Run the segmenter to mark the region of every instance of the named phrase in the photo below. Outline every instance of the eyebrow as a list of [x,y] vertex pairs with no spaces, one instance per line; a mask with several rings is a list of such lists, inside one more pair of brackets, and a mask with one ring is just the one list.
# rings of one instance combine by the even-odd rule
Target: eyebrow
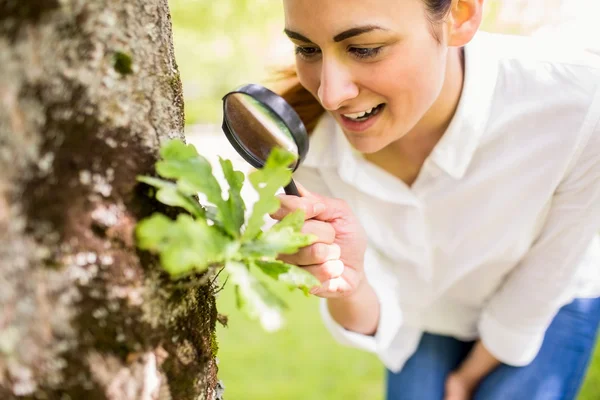
[[386,30],[386,29],[373,25],[367,25],[365,26],[357,27],[349,29],[335,36],[334,39],[335,42],[340,42],[352,37],[354,37],[366,33],[377,30]]
[[312,41],[306,37],[299,33],[289,30],[286,28],[285,30],[284,28],[284,33],[291,39],[293,39],[308,43],[312,43]]
[[[353,37],[373,31],[378,30],[388,30],[378,26],[372,25],[363,26],[352,28],[338,34],[333,38],[334,42],[340,42]],[[294,39],[308,43],[313,43],[310,39],[299,33],[292,31],[288,29],[284,29],[285,34],[291,39]]]

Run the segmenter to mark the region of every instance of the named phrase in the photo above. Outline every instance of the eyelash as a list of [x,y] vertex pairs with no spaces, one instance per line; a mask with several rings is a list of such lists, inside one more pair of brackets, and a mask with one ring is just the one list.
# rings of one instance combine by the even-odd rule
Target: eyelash
[[[382,49],[382,47],[370,48],[363,48],[351,47],[347,50],[353,54],[353,56],[359,59],[367,59],[376,57]],[[320,54],[320,50],[315,47],[309,47],[295,46],[295,53],[304,59],[309,60],[313,59],[318,54]]]

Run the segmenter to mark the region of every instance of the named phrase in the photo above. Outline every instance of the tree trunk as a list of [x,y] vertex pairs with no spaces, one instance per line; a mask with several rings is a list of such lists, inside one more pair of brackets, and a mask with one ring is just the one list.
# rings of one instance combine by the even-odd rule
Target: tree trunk
[[136,222],[159,207],[136,182],[136,175],[152,173],[159,144],[172,137],[183,138],[183,107],[181,83],[173,52],[171,24],[166,0],[0,0],[0,399],[178,399],[212,399],[220,397],[216,375],[214,332],[216,317],[213,288],[210,284],[195,288],[177,288],[162,274],[155,258],[136,250],[133,233]]

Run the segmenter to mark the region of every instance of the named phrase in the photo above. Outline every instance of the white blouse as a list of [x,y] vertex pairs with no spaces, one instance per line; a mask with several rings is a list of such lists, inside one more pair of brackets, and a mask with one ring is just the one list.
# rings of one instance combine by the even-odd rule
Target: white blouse
[[559,308],[577,297],[600,297],[600,156],[600,56],[558,48],[531,39],[479,33],[465,48],[465,81],[458,109],[449,127],[424,164],[412,188],[365,160],[352,148],[331,116],[323,116],[311,138],[309,155],[294,177],[311,191],[347,200],[370,237],[365,263],[367,277],[377,294],[381,309],[377,334],[368,336],[345,330],[332,319],[323,300],[321,311],[327,327],[340,342],[375,352],[388,368],[397,372],[415,350],[423,332],[453,336],[462,340],[481,339],[489,351],[506,364],[517,366],[529,364],[538,352],[546,330]]

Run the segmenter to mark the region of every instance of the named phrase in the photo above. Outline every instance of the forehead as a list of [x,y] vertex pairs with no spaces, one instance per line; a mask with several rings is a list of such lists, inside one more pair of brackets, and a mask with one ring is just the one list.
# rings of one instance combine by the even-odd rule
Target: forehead
[[316,35],[331,34],[356,26],[375,25],[391,30],[399,30],[417,20],[425,19],[423,0],[283,0],[284,7],[286,28],[301,33]]

